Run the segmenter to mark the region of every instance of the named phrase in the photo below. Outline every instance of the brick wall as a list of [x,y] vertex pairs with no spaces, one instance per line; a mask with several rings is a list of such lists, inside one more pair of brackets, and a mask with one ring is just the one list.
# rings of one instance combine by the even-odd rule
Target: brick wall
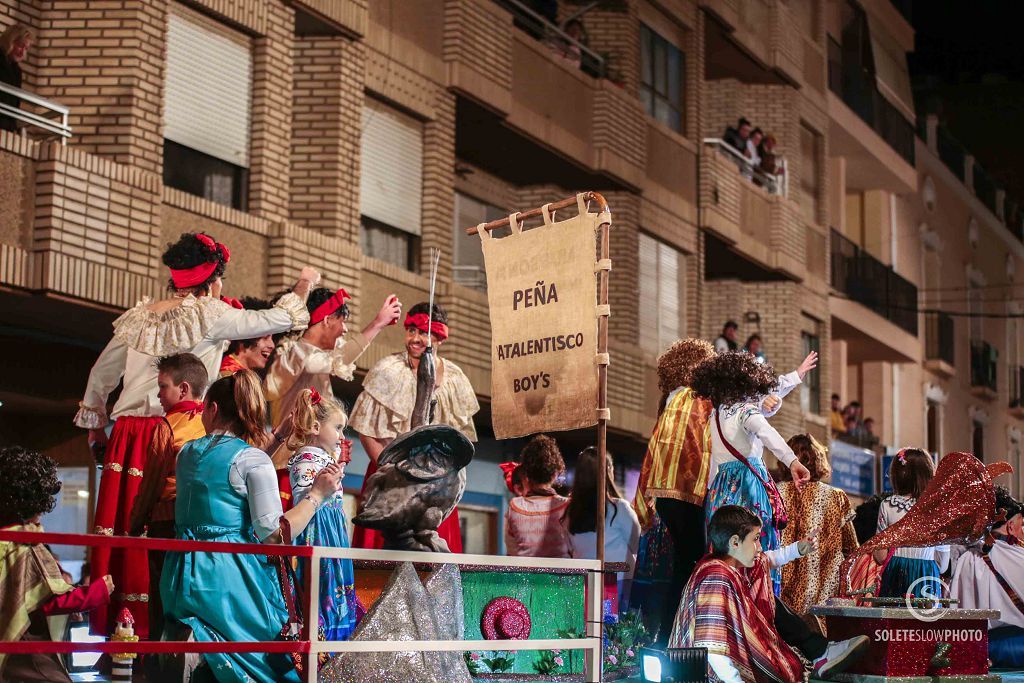
[[431,248],[439,249],[441,253],[439,269],[441,273],[450,274],[453,260],[454,185],[455,149],[455,94],[438,88],[434,103],[435,118],[424,125],[421,262],[423,273],[428,273],[428,255]]
[[37,70],[29,84],[42,96],[70,107],[76,148],[155,173],[162,171],[162,101],[164,62],[163,58],[167,3],[154,0],[112,0],[102,3],[79,0],[57,0],[45,4],[39,20]]
[[250,188],[250,207],[253,213],[272,220],[283,220],[288,216],[292,118],[292,91],[294,10],[278,2],[268,2],[267,7],[266,34],[255,39],[253,49],[253,72]]
[[364,103],[365,63],[366,50],[363,43],[343,37],[322,37],[296,40],[295,59],[291,161],[290,219],[312,229],[359,243],[359,219],[360,136],[353,133],[359,130]]

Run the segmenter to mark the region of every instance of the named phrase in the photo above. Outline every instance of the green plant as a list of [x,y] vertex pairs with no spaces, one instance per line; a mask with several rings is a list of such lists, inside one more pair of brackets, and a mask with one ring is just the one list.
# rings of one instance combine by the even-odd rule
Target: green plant
[[480,665],[481,655],[475,652],[465,652],[464,656],[468,670],[473,675],[480,673]]
[[543,675],[550,675],[556,673],[562,672],[567,660],[563,655],[561,650],[551,650],[543,652],[539,660],[533,662],[533,668],[536,673]]
[[488,668],[493,673],[502,673],[511,671],[514,665],[514,656],[509,652],[496,652],[490,657],[480,659]]

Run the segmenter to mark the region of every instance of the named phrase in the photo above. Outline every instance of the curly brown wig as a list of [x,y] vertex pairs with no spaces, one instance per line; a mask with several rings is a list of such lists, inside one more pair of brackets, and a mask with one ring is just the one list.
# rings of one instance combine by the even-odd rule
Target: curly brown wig
[[[223,276],[225,271],[228,260],[225,253],[215,248],[211,249],[196,236],[200,234],[212,239],[213,237],[205,233],[184,233],[179,238],[177,242],[169,244],[162,257],[163,264],[171,269],[190,269],[205,263],[216,263],[214,270],[206,280],[198,285],[186,289],[197,295],[207,292],[214,281]],[[168,291],[177,291],[172,278],[168,283]]]
[[[810,481],[814,483],[830,476],[832,471],[828,458],[828,449],[813,436],[805,433],[796,435],[790,438],[787,443],[799,460],[808,470],[811,476]],[[782,481],[792,481],[791,471],[779,462],[776,472],[776,479]]]
[[715,355],[714,346],[704,339],[688,338],[679,340],[674,343],[657,358],[658,387],[664,396],[682,386],[690,386],[692,371],[703,362]]
[[748,353],[736,351],[720,354],[706,361],[692,371],[690,386],[697,395],[711,401],[714,406],[728,406],[747,401],[755,401],[775,390],[779,384],[773,368],[768,363],[759,363],[755,357]]
[[556,441],[551,437],[541,434],[532,438],[523,449],[521,455],[521,468],[532,484],[542,486],[551,484],[565,469],[565,462]]
[[0,447],[0,478],[5,483],[0,489],[0,526],[25,523],[39,515],[52,511],[56,502],[56,496],[61,489],[61,483],[57,477],[57,468],[55,463],[49,456],[18,446]]

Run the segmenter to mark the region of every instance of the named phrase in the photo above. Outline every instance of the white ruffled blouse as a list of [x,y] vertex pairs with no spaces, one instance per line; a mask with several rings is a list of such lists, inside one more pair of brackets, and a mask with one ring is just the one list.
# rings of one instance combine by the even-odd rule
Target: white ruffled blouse
[[[231,340],[250,339],[306,327],[310,318],[304,302],[297,294],[289,293],[280,298],[273,308],[262,310],[240,310],[210,296],[196,297],[190,295],[178,300],[172,308],[162,312],[155,312],[148,296],[113,322],[114,335],[97,360],[90,373],[85,394],[74,421],[77,426],[88,429],[101,428],[113,419],[123,416],[157,416],[164,413],[158,401],[156,358],[186,352],[196,355],[205,365],[211,382],[217,378],[222,357]],[[108,419],[106,408],[107,399],[123,377],[124,387]]]

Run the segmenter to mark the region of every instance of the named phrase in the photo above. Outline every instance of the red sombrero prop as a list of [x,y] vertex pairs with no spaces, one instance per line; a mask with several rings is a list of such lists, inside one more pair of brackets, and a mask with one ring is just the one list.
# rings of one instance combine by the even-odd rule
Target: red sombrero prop
[[532,624],[528,610],[522,601],[506,596],[493,599],[485,608],[481,620],[481,632],[486,640],[497,640],[508,639],[512,640],[527,639],[530,633]]
[[987,536],[996,518],[993,478],[1014,471],[1008,463],[999,462],[986,465],[971,453],[957,452],[946,455],[939,464],[934,476],[919,499],[903,518],[870,539],[845,560],[842,573],[844,594],[850,591],[850,571],[858,556],[882,548],[913,547],[925,547],[948,544],[971,544]]

